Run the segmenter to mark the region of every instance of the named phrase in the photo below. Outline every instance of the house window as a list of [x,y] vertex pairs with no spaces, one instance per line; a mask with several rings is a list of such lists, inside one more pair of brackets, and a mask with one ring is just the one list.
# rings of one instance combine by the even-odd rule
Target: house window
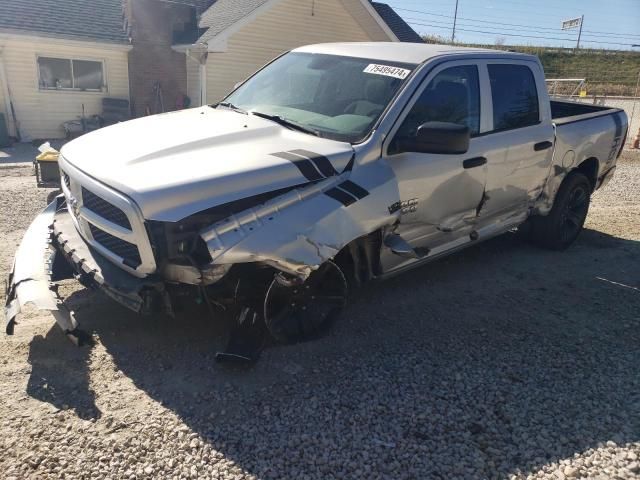
[[104,76],[104,67],[103,62],[99,61],[54,58],[48,57],[38,57],[39,85],[41,89],[51,89],[55,90],[68,89],[86,91],[101,91],[105,87]]

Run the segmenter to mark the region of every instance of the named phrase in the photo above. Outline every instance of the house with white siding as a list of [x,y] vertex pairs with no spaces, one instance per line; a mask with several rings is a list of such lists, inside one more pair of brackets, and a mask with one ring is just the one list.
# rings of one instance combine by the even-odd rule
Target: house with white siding
[[388,5],[368,0],[99,0],[2,0],[0,4],[0,111],[9,127],[10,135],[26,140],[64,137],[63,122],[102,113],[102,102],[106,97],[129,100],[133,117],[216,102],[238,83],[280,54],[305,44],[350,41],[402,41],[421,42],[420,38]]
[[173,49],[185,53],[187,57],[187,91],[194,105],[214,102],[225,96],[233,87],[275,57],[287,51],[307,44],[349,41],[393,41],[422,42],[421,37],[395,13],[388,5],[368,0],[243,0],[216,0],[199,16],[198,27],[199,36],[194,42],[174,45]]
[[79,118],[83,113],[87,116],[102,113],[102,99],[106,97],[129,99],[128,54],[131,47],[123,23],[121,0],[102,0],[95,2],[75,0],[9,0],[0,2],[0,113],[4,115],[11,136],[26,140],[64,137],[62,122]]

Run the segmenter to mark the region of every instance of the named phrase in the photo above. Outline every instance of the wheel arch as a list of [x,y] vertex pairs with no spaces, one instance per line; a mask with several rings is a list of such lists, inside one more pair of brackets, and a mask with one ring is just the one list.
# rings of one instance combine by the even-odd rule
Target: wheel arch
[[378,229],[368,234],[357,238],[350,242],[340,250],[333,260],[345,274],[350,285],[357,286],[367,282],[375,278],[381,273],[380,256],[384,232],[383,229]]
[[595,190],[599,169],[599,160],[595,157],[589,157],[581,162],[576,168],[572,170],[582,173],[587,177],[590,182],[592,191]]

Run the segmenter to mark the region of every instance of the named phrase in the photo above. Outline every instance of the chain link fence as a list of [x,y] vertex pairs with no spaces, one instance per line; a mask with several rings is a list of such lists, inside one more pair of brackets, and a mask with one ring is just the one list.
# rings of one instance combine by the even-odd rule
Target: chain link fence
[[579,102],[606,106],[623,109],[627,114],[629,121],[629,131],[625,147],[630,149],[640,133],[640,71],[634,75],[617,71],[605,72],[601,74],[597,74],[581,71],[558,70],[546,72],[547,84],[550,95]]

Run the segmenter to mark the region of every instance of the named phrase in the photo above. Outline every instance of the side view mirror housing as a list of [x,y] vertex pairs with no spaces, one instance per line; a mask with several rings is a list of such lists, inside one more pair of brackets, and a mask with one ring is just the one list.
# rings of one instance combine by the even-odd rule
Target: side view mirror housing
[[418,128],[416,137],[408,142],[405,149],[407,151],[412,151],[422,153],[445,154],[462,154],[467,152],[469,148],[470,136],[470,132],[468,127],[463,125],[446,122],[428,122],[423,124]]

